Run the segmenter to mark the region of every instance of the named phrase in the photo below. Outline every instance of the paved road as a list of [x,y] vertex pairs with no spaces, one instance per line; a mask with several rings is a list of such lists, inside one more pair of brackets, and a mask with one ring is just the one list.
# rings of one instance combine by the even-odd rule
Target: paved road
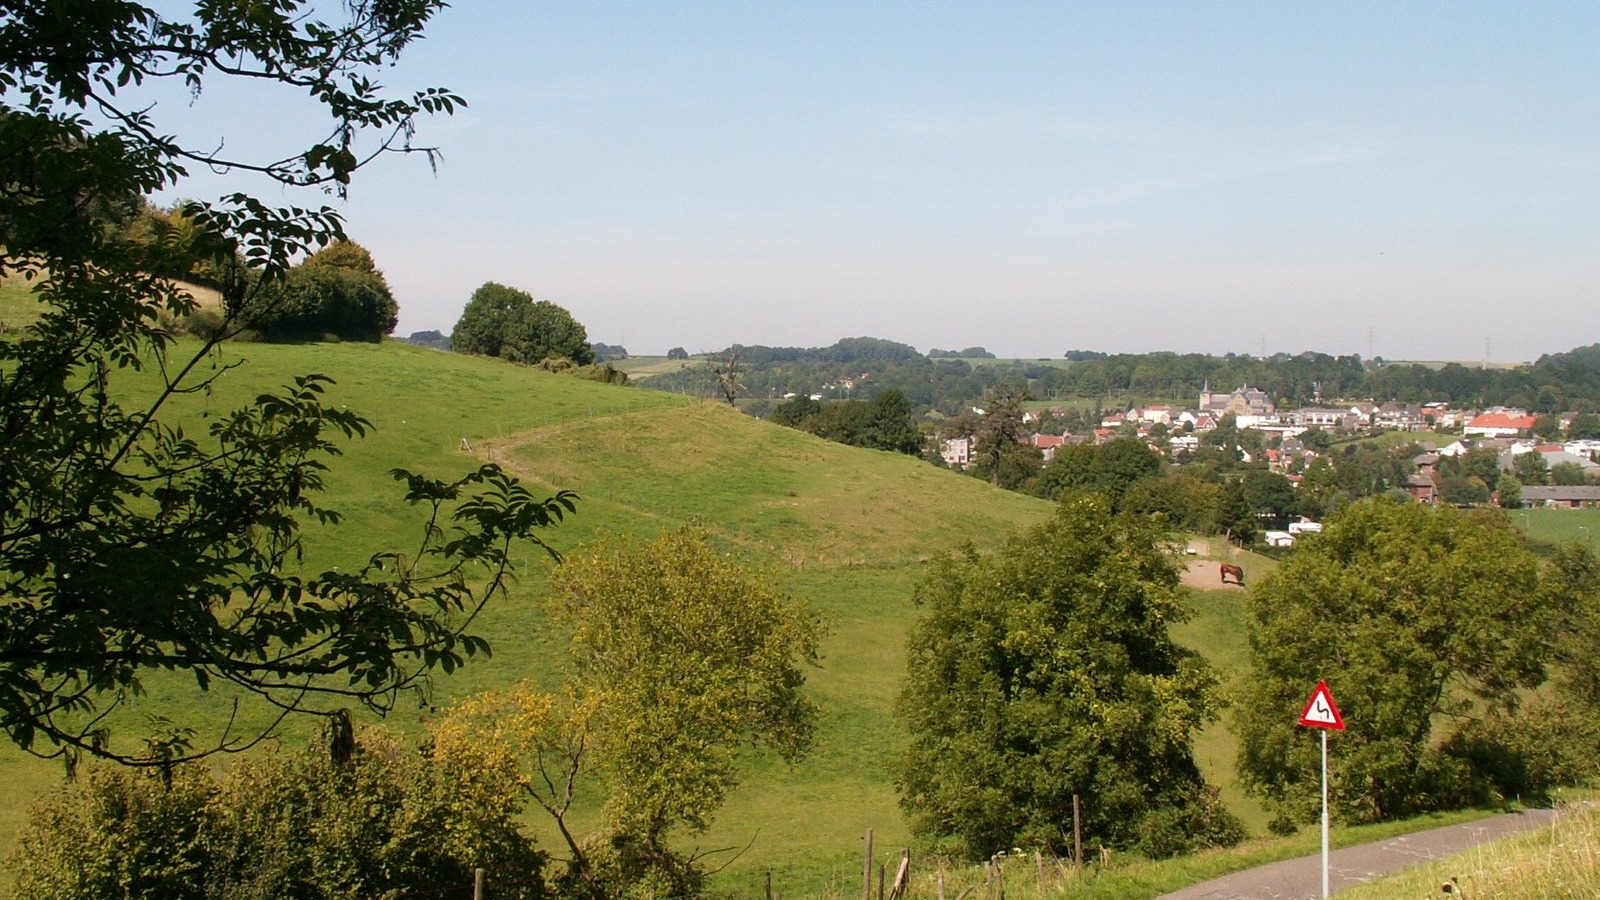
[[[1417,864],[1458,854],[1477,845],[1551,823],[1556,813],[1552,810],[1542,809],[1501,815],[1469,823],[1438,828],[1378,842],[1333,851],[1330,855],[1330,889],[1332,893]],[[1300,900],[1320,897],[1321,874],[1320,853],[1236,873],[1165,895],[1159,900]]]

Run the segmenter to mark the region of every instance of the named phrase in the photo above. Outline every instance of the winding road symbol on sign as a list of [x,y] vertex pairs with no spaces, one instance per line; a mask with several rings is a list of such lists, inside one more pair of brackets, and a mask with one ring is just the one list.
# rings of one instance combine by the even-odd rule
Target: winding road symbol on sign
[[1303,726],[1335,730],[1345,730],[1344,722],[1326,682],[1321,681],[1307,703],[1298,723]]

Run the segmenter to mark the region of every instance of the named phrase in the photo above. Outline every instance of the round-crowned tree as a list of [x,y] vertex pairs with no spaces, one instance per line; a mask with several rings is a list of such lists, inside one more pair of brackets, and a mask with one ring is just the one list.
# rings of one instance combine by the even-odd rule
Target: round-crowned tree
[[536,301],[526,291],[487,281],[475,291],[452,332],[452,346],[456,351],[500,358],[519,363],[534,364],[553,358],[566,358],[578,365],[589,365],[595,361],[585,328],[564,308],[548,301]]
[[1253,587],[1248,596],[1246,624],[1251,654],[1250,676],[1236,698],[1241,772],[1245,785],[1264,796],[1285,822],[1314,820],[1320,806],[1317,739],[1295,723],[1294,713],[1319,680],[1327,679],[1337,695],[1347,728],[1337,736],[1337,751],[1330,756],[1330,791],[1334,812],[1345,821],[1374,821],[1488,800],[1495,766],[1527,764],[1521,753],[1502,748],[1491,758],[1459,750],[1466,725],[1512,711],[1545,681],[1550,642],[1571,595],[1561,580],[1545,581],[1538,561],[1503,516],[1373,498],[1349,505],[1327,520],[1323,533],[1308,536],[1289,559]]
[[339,241],[319,251],[288,272],[282,280],[263,293],[263,309],[255,321],[256,330],[268,339],[315,340],[328,335],[343,340],[378,341],[393,330],[398,320],[398,306],[382,272],[378,270],[369,251],[352,241]]
[[897,706],[910,738],[898,768],[898,787],[914,831],[943,850],[976,859],[1013,846],[1061,849],[1072,840],[1073,797],[1080,796],[1084,840],[1161,857],[1207,844],[1234,843],[1243,832],[1202,777],[1193,758],[1193,731],[1214,716],[1216,680],[1199,654],[1176,645],[1167,624],[1183,617],[1177,569],[1162,549],[1164,534],[1146,519],[1114,514],[1102,495],[1064,500],[1054,520],[1014,539],[994,555],[963,554],[944,557],[932,566],[915,593],[926,614],[911,634],[908,677]]

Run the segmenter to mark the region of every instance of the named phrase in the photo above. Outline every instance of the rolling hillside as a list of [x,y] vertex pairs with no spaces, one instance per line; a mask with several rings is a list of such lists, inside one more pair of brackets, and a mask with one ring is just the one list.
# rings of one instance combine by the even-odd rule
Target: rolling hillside
[[[306,568],[354,565],[374,550],[409,546],[414,518],[387,472],[398,465],[440,476],[468,471],[482,459],[494,459],[536,485],[574,489],[583,496],[577,516],[547,536],[562,550],[607,533],[653,534],[689,520],[699,520],[750,564],[773,572],[783,587],[830,614],[834,628],[810,683],[824,709],[824,732],[815,753],[794,770],[768,759],[752,759],[752,773],[699,847],[748,847],[729,874],[775,868],[790,884],[853,876],[860,833],[872,826],[889,847],[907,840],[885,766],[896,744],[890,704],[902,673],[904,634],[913,615],[910,588],[929,556],[969,541],[987,547],[1050,515],[1050,506],[898,455],[850,448],[755,420],[726,407],[657,392],[601,385],[494,362],[388,343],[302,346],[229,345],[214,364],[243,363],[225,376],[211,396],[185,396],[175,410],[200,430],[207,416],[308,371],[338,379],[329,396],[371,418],[376,433],[347,447],[330,478],[329,504],[347,514],[343,526],[312,533]],[[438,683],[438,701],[548,671],[556,650],[528,603],[543,586],[544,561],[532,555],[528,572],[484,622],[496,655]],[[223,713],[182,678],[152,679],[150,696],[124,719],[133,731],[147,712],[214,721]],[[59,769],[5,749],[0,757],[27,790],[8,792],[0,803],[0,846],[8,850],[29,796],[57,780]],[[134,376],[122,386],[133,394],[152,385]],[[396,714],[391,724],[412,728],[417,714]]]

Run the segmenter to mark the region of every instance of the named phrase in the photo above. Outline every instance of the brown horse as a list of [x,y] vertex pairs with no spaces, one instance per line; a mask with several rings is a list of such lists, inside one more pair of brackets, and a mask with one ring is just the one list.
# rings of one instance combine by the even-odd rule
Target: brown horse
[[1244,570],[1239,566],[1227,563],[1221,563],[1220,568],[1221,583],[1225,584],[1229,584],[1229,576],[1231,575],[1233,579],[1233,583],[1243,587],[1244,583]]

